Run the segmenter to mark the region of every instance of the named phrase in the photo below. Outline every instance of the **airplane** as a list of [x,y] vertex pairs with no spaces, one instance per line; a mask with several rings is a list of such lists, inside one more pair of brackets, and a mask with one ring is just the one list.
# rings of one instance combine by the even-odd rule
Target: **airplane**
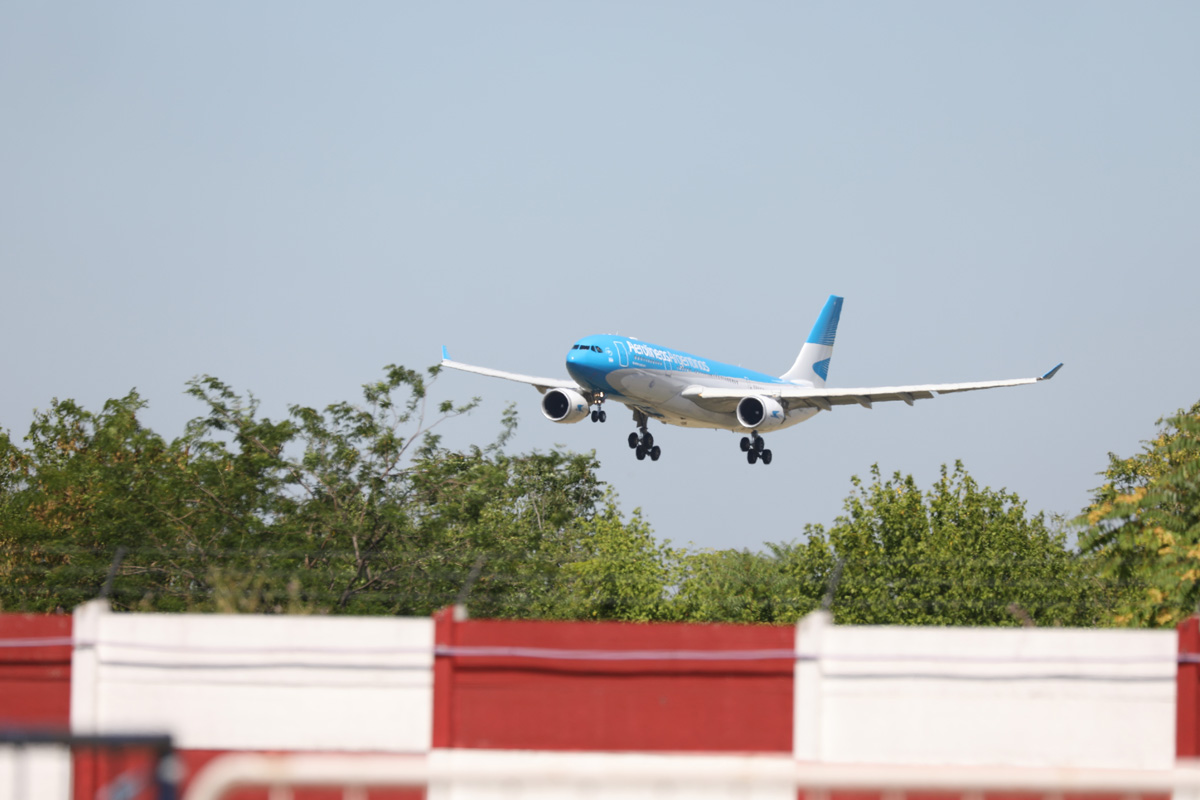
[[442,346],[442,367],[529,384],[542,393],[541,410],[546,418],[556,423],[603,422],[608,418],[604,406],[610,399],[631,408],[637,431],[629,434],[628,443],[638,460],[658,461],[662,451],[647,427],[651,419],[679,427],[724,429],[743,434],[739,444],[749,463],[772,464],[773,452],[766,448],[762,432],[786,429],[838,405],[858,405],[870,410],[875,402],[901,401],[910,404],[942,394],[1031,384],[1051,379],[1062,368],[1062,362],[1039,377],[978,382],[835,389],[825,387],[844,298],[831,294],[791,368],[777,377],[618,335],[594,335],[578,340],[567,353],[566,366],[570,379],[536,377],[451,361],[446,347]]

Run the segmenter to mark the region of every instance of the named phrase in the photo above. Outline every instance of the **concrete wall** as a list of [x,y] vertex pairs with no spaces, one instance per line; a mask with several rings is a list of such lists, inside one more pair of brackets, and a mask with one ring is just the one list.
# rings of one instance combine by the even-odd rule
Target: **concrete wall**
[[833,626],[825,613],[805,617],[797,631],[795,758],[826,762],[900,764],[979,764],[1157,769],[1171,767],[1175,758],[1177,636],[1174,631],[1101,630],[1013,628],[991,629]]
[[[1137,770],[1169,768],[1186,749],[1200,739],[1200,628],[1193,621],[1174,631],[837,627],[820,613],[804,619],[797,629],[761,626],[531,622],[456,620],[449,611],[428,619],[134,614],[112,614],[102,602],[79,607],[74,617],[0,617],[0,718],[13,724],[69,728],[76,733],[171,733],[191,774],[227,752],[431,753],[435,760],[593,771],[600,777],[668,756],[672,759],[744,757],[845,764],[1046,766]],[[62,750],[35,754],[40,796],[61,797],[72,767]],[[73,777],[76,797],[106,784],[120,769],[100,759],[76,759]],[[0,785],[23,769],[7,751],[0,758]],[[478,787],[459,787],[449,797],[485,796]]]
[[313,750],[393,752],[426,752],[431,746],[433,643],[433,621],[425,619],[149,614],[112,614],[103,602],[91,602],[76,610],[70,725],[76,733],[169,732],[180,749]]

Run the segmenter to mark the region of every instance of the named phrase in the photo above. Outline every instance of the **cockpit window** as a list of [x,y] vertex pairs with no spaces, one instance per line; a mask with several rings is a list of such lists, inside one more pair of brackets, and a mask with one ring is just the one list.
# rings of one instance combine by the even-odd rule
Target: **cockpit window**
[[590,347],[593,352],[602,353],[602,349],[598,346],[593,345],[593,346]]

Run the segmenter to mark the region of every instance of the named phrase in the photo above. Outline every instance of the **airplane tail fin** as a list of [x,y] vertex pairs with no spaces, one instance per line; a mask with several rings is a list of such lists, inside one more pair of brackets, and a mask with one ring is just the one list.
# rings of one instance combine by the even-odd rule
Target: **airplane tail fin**
[[792,367],[781,378],[792,382],[809,383],[820,388],[825,385],[843,301],[842,297],[831,294]]

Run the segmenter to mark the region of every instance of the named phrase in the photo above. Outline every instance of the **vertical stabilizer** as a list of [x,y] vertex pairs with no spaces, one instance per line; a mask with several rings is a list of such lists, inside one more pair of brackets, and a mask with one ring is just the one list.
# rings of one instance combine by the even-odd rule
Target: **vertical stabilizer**
[[781,378],[785,380],[821,387],[825,385],[842,306],[843,298],[831,294],[792,367]]

